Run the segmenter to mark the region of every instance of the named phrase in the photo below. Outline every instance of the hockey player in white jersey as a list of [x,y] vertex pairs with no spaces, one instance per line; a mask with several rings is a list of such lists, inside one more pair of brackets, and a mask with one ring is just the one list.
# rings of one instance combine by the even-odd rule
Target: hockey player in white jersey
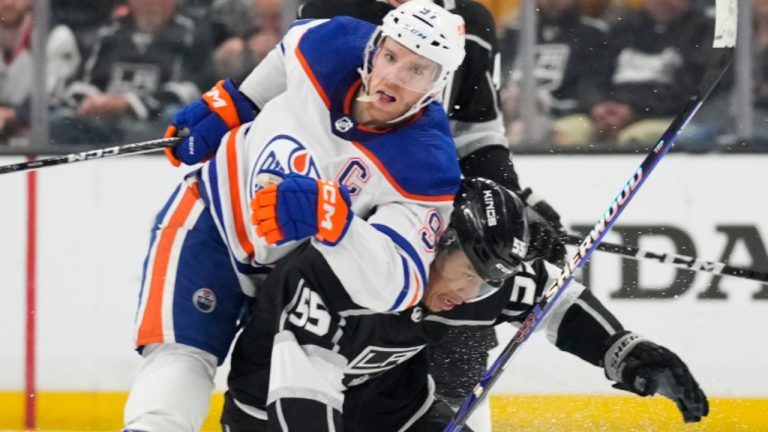
[[[201,168],[187,175],[157,217],[145,265],[136,324],[136,345],[144,357],[125,409],[126,430],[166,432],[199,430],[208,408],[215,370],[226,356],[235,333],[246,295],[255,295],[260,273],[268,272],[275,263],[308,239],[322,254],[357,304],[374,311],[400,311],[421,300],[438,233],[444,230],[459,183],[459,167],[445,112],[435,99],[463,58],[463,20],[438,6],[414,1],[391,12],[380,27],[348,17],[296,22],[280,43],[237,89],[230,80],[221,81],[198,101],[179,111],[167,134],[187,137],[168,155],[173,161],[191,164],[210,158]],[[284,176],[280,185],[273,185],[254,198],[264,187],[264,174]]]
[[[307,245],[279,263],[252,304],[253,311],[234,348],[222,421],[226,432],[250,432],[273,431],[436,432],[444,430],[454,413],[446,403],[433,397],[434,386],[429,376],[427,350],[456,326],[485,327],[504,322],[521,323],[561,271],[541,258],[525,261],[529,241],[528,214],[521,200],[513,193],[488,180],[477,178],[465,180],[455,202],[448,230],[441,237],[422,301],[408,310],[383,314],[359,306],[349,294],[349,288],[340,282],[321,253],[312,245]],[[708,400],[683,361],[670,350],[623,328],[620,322],[582,284],[572,283],[553,307],[541,327],[555,346],[603,369],[614,387],[645,396],[659,393],[674,401],[686,422],[697,422],[708,413]]]

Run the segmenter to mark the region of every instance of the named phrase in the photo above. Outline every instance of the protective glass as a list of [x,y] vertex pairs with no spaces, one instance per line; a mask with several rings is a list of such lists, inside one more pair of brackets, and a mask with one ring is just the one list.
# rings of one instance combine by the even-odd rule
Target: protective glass
[[473,267],[460,245],[456,231],[449,227],[441,237],[438,243],[435,263],[438,271],[446,278],[454,281],[454,289],[467,303],[477,301],[491,295],[502,286],[503,281],[489,280],[481,277]]
[[416,54],[394,41],[383,37],[374,55],[371,71],[377,76],[409,90],[420,93],[430,93],[435,86],[440,76],[441,66],[435,62]]

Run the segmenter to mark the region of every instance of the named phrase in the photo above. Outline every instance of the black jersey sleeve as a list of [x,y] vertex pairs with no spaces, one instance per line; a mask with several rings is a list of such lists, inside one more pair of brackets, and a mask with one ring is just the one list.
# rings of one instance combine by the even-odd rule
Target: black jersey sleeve
[[[572,281],[549,312],[539,327],[545,331],[549,340],[562,350],[571,353],[592,364],[600,366],[606,350],[605,342],[614,334],[624,329],[621,324],[584,285],[576,281]],[[540,258],[524,264],[524,269],[506,282],[502,289],[508,293],[509,301],[499,314],[499,321],[505,321],[520,325],[535,304],[541,301],[543,294],[560,274],[560,268]]]
[[481,177],[489,179],[513,191],[518,192],[521,190],[518,177],[511,159],[509,150],[506,146],[498,145],[493,145],[480,148],[461,158],[459,162],[462,173],[465,177]]
[[458,1],[451,11],[463,17],[465,21],[466,31],[465,48],[466,56],[464,61],[456,72],[452,83],[447,86],[443,100],[450,118],[452,130],[460,158],[482,147],[490,145],[507,145],[502,118],[499,108],[498,92],[500,83],[500,67],[495,23],[491,14],[482,4],[474,1]]

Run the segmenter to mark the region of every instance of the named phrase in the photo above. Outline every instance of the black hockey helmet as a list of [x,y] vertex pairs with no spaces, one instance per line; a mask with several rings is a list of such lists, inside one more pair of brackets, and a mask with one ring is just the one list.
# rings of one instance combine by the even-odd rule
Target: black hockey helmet
[[483,278],[490,281],[500,281],[513,275],[526,256],[529,242],[529,229],[523,202],[516,194],[488,179],[476,177],[464,179],[455,200],[449,228],[455,231],[457,239],[477,273]]

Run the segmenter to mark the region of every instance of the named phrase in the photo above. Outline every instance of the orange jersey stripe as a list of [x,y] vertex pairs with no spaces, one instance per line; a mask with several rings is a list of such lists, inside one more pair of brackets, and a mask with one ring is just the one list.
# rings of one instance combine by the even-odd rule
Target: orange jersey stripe
[[230,94],[224,87],[224,81],[220,80],[211,90],[203,94],[203,98],[206,102],[211,110],[215,112],[218,116],[222,118],[226,124],[230,129],[240,125],[240,121],[235,104]]
[[295,54],[305,72],[315,88],[327,108],[330,108],[330,101],[327,95],[315,76],[309,65],[301,52],[297,46],[295,50]]
[[414,194],[405,191],[395,180],[383,164],[378,159],[374,154],[357,141],[352,141],[352,143],[370,159],[377,167],[393,187],[403,196],[410,199],[432,202],[445,201],[454,201],[454,195],[448,195],[430,196]]
[[137,345],[145,345],[151,343],[162,342],[163,327],[162,318],[162,309],[164,286],[166,282],[167,273],[171,251],[178,230],[183,227],[195,204],[200,198],[198,184],[195,182],[187,187],[179,203],[171,217],[166,228],[163,228],[157,243],[155,258],[153,264],[149,293],[141,325],[138,332]]
[[237,137],[240,127],[231,130],[227,145],[227,164],[230,200],[235,228],[235,232],[240,245],[247,254],[250,262],[254,255],[254,247],[247,235],[246,226],[242,216],[242,208],[240,198],[240,186],[238,174],[237,153]]
[[414,270],[413,275],[414,273],[414,278],[416,282],[416,288],[414,292],[413,296],[406,309],[413,307],[420,297],[421,287],[420,283],[420,279]]

